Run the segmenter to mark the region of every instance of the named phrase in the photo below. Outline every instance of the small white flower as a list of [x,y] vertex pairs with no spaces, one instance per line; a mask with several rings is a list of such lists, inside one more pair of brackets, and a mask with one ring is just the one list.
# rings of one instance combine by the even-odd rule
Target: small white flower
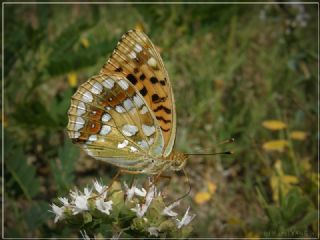
[[69,206],[70,205],[67,198],[63,197],[59,197],[60,202],[63,203],[64,206]]
[[95,190],[100,194],[106,190],[107,188],[107,186],[105,186],[102,184],[101,184],[96,180],[95,179],[94,184]]
[[154,197],[157,196],[157,190],[155,186],[156,185],[152,185],[148,192],[146,196],[146,203],[151,202],[148,204],[150,204]]
[[84,191],[85,197],[89,198],[92,192],[92,189],[89,190],[89,188],[84,188]]
[[172,217],[174,217],[178,215],[179,214],[173,211],[172,210],[172,209],[180,204],[180,201],[177,201],[168,206],[163,209],[162,214],[162,215],[166,215]]
[[134,184],[130,189],[126,183],[125,181],[124,184],[124,185],[126,193],[126,200],[130,201],[133,197],[135,192],[135,188],[136,188]]
[[127,197],[126,196],[126,200],[130,201],[134,196],[135,195],[142,196],[140,197],[145,197],[146,195],[146,191],[143,187],[141,190],[134,185],[130,188],[128,186],[125,181],[124,184],[124,185]]
[[154,236],[158,237],[158,236],[160,229],[159,227],[150,227],[149,226],[148,231],[150,235],[150,236]]
[[136,212],[137,217],[141,218],[142,217],[144,216],[148,209],[150,205],[151,201],[147,202],[144,203],[146,204],[139,205],[141,204],[136,204],[135,208],[131,208],[132,211]]
[[89,209],[88,206],[88,202],[87,200],[91,197],[92,189],[86,188],[84,188],[84,195],[80,194],[82,193],[77,190],[73,191],[71,191],[70,195],[72,198],[72,202],[74,205],[73,209],[72,210],[73,214],[75,215],[81,212],[86,211]]
[[70,195],[73,201],[74,201],[77,196],[79,195],[79,192],[76,188],[73,192],[73,190],[70,191]]
[[146,212],[149,206],[150,205],[145,204],[139,205],[141,204],[136,204],[136,207],[135,208],[131,208],[132,211],[136,212],[137,217],[141,218]]
[[100,198],[96,200],[95,203],[98,210],[108,215],[110,214],[110,210],[112,209],[112,204],[113,204],[112,200],[106,202],[105,203],[103,199]]
[[139,188],[135,188],[135,189],[134,193],[139,196],[141,197],[145,197],[147,193],[145,189],[143,188],[140,190]]
[[88,201],[87,203],[88,197],[85,195],[81,195],[83,196],[77,196],[76,195],[75,200],[74,202],[75,206],[72,211],[73,211],[74,216],[75,215],[81,212],[88,210]]
[[141,205],[137,203],[135,208],[131,208],[132,211],[136,212],[137,216],[137,217],[141,218],[145,214],[149,207],[153,199],[157,194],[156,193],[156,187],[153,185],[149,190],[146,196],[146,200],[144,204]]
[[50,206],[52,207],[52,211],[55,215],[54,223],[55,223],[60,220],[61,220],[65,217],[64,215],[64,211],[65,207],[58,207],[57,205],[53,204]]
[[196,215],[195,214],[191,215],[188,215],[190,207],[189,206],[185,214],[181,220],[177,219],[176,218],[177,223],[176,224],[178,229],[179,229],[183,226],[185,226],[189,224],[193,219]]
[[140,206],[140,204],[135,204],[137,205],[133,208],[130,209],[134,212],[136,212],[136,213],[138,217],[142,217],[144,215],[144,211],[143,213],[142,210]]
[[100,184],[96,179],[94,182],[94,187],[98,194],[103,194],[100,196],[104,199],[106,198],[107,194],[107,188],[109,187],[102,185],[104,184]]

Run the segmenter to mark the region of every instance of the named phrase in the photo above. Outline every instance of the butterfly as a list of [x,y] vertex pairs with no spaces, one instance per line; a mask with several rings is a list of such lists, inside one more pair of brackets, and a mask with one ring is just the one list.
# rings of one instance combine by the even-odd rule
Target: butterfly
[[136,173],[158,174],[167,169],[176,170],[181,170],[184,166],[187,158],[185,154],[173,150],[176,134],[176,112],[173,91],[169,77],[159,53],[151,41],[142,30],[131,30],[123,35],[110,57],[99,73],[81,85],[72,97],[68,117],[69,121],[67,127],[68,136],[90,156],[96,159]]

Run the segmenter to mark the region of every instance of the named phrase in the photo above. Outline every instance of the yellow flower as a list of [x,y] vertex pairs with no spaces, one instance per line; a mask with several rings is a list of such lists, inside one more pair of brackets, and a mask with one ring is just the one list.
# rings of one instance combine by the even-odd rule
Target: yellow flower
[[216,191],[217,187],[215,183],[211,181],[208,181],[207,184],[209,193],[212,194],[214,194]]
[[199,192],[195,195],[194,200],[197,204],[201,205],[209,201],[211,197],[211,194],[208,192]]
[[67,75],[68,82],[71,87],[76,87],[77,85],[77,74],[74,72],[72,72]]
[[197,204],[201,205],[207,202],[211,199],[217,188],[216,184],[210,180],[208,180],[207,183],[207,191],[201,191],[196,194],[194,198],[194,200]]
[[288,175],[284,175],[283,177],[282,175],[282,180],[284,183],[285,184],[297,184],[299,181],[297,177],[296,176]]
[[279,199],[279,189],[283,195],[286,195],[289,191],[292,186],[293,185],[298,183],[299,181],[297,177],[292,175],[287,175],[283,172],[281,160],[277,160],[274,165],[275,171],[271,177],[270,180],[270,185],[272,189],[273,194],[273,198],[276,203]]
[[81,40],[81,43],[84,48],[88,48],[89,46],[89,40],[85,37],[84,36]]
[[267,120],[263,122],[262,125],[266,128],[270,130],[280,130],[286,128],[287,126],[284,122],[277,120]]
[[291,131],[289,135],[291,139],[300,141],[304,141],[306,139],[307,135],[307,133],[303,131]]
[[264,150],[269,151],[276,151],[283,152],[283,151],[289,144],[287,140],[272,140],[274,141],[269,141],[264,143],[262,147],[263,147]]

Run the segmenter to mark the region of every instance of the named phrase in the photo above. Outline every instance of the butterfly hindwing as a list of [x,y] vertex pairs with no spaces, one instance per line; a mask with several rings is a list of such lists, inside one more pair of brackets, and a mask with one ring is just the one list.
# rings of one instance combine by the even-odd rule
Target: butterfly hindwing
[[160,156],[163,150],[163,139],[162,132],[152,112],[147,105],[142,95],[135,90],[133,84],[126,78],[118,74],[102,74],[90,78],[86,83],[82,84],[72,98],[71,105],[69,112],[69,122],[67,127],[69,136],[74,142],[79,143],[88,154],[97,159],[103,160],[121,167],[141,168],[144,163],[143,160],[146,155],[155,154],[155,156]]

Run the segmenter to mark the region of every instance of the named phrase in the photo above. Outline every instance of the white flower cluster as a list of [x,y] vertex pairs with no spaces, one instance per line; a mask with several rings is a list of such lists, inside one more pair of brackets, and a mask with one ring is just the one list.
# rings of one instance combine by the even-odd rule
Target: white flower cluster
[[77,190],[70,192],[71,201],[64,197],[60,197],[59,200],[63,205],[60,207],[53,203],[51,206],[52,207],[52,211],[55,215],[54,223],[65,218],[65,215],[68,210],[74,215],[84,212],[89,210],[88,200],[91,198],[95,198],[95,207],[100,211],[105,214],[109,215],[112,208],[112,200],[108,201],[105,201],[107,194],[107,186],[104,186],[97,181],[94,181],[94,189],[84,188],[83,193]]
[[[77,190],[71,191],[69,199],[64,197],[60,197],[59,200],[61,202],[60,207],[53,203],[51,206],[52,210],[51,210],[55,215],[54,223],[55,223],[66,218],[67,214],[70,216],[96,209],[105,214],[110,215],[113,203],[112,196],[108,196],[108,187],[103,185],[97,181],[94,181],[92,188],[84,188],[83,193]],[[122,190],[125,197],[125,201],[124,204],[132,211],[136,213],[137,218],[141,218],[145,216],[150,206],[155,198],[161,197],[161,193],[157,189],[155,185],[150,182],[151,187],[147,190],[143,188],[139,189],[136,185],[128,186],[124,181],[124,189]],[[173,220],[177,229],[181,229],[182,227],[187,225],[192,221],[196,214],[189,215],[190,206],[180,220],[178,217],[178,213],[173,211],[173,209],[180,204],[180,201],[176,201],[162,210],[162,216],[166,217]],[[157,226],[149,226],[147,230],[151,236],[157,236],[162,229]],[[135,196],[140,197],[140,200],[134,199]],[[141,197],[144,200],[141,202]]]
[[[148,209],[151,203],[154,198],[161,195],[161,193],[157,191],[155,185],[152,185],[148,192],[143,188],[141,190],[136,187],[137,186],[133,186],[130,188],[128,187],[126,183],[125,182],[125,187],[127,196],[127,200],[131,200],[134,195],[135,194],[139,196],[145,197],[145,201],[144,204],[141,204],[137,203],[135,207],[130,209],[135,212],[136,212],[136,216],[140,218],[144,216]],[[193,220],[196,215],[195,214],[189,215],[189,211],[190,207],[189,207],[184,215],[181,219],[175,218],[178,214],[179,213],[174,212],[172,209],[180,204],[180,201],[176,201],[163,209],[162,214],[163,215],[171,217],[174,217],[176,224],[177,228],[179,229],[187,225]],[[148,231],[151,236],[158,236],[158,234],[160,230],[160,228],[156,227],[150,227],[149,226]]]

